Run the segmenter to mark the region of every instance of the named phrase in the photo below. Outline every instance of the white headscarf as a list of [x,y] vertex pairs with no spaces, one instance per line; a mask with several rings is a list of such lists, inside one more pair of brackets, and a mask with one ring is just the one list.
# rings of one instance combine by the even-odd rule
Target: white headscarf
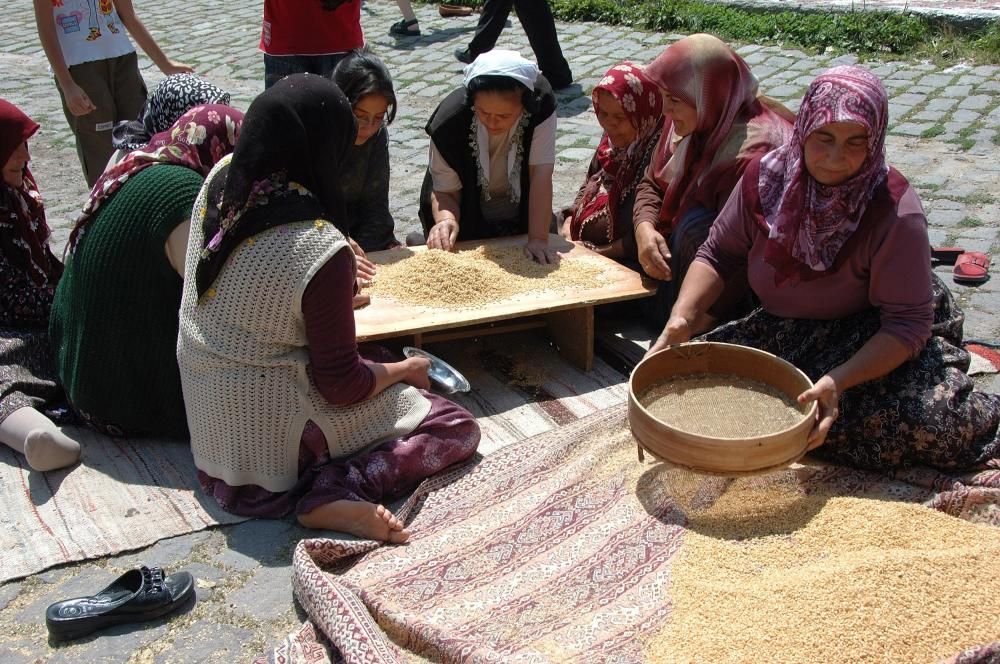
[[[478,56],[474,62],[465,67],[463,85],[467,88],[474,78],[485,75],[509,77],[519,82],[529,90],[533,90],[540,72],[536,64],[512,50],[494,49]],[[479,175],[485,198],[490,199],[489,185],[491,170],[489,151],[489,135],[485,127],[479,123],[478,117],[474,116],[474,129],[478,146]],[[516,203],[520,198],[520,170],[524,165],[517,159],[518,153],[516,146],[511,145],[508,149],[507,158],[507,170],[509,189],[512,200]],[[521,124],[519,119],[509,131],[507,137],[508,142],[520,137],[518,130]]]
[[470,64],[465,67],[463,85],[467,88],[472,79],[478,76],[487,75],[506,76],[514,79],[521,83],[530,90],[534,89],[539,73],[537,65],[521,56],[518,52],[510,50],[495,49],[480,55]]

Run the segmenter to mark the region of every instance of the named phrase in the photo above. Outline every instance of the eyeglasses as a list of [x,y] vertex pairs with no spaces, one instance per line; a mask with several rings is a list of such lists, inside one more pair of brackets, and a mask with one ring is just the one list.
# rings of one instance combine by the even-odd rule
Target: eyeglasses
[[359,126],[368,126],[375,127],[384,126],[386,122],[386,116],[383,114],[373,116],[368,114],[360,113],[355,109],[354,114]]

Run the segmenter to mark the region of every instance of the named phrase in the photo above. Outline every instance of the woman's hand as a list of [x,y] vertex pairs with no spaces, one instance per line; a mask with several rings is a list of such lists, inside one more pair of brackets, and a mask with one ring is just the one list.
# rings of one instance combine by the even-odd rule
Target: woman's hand
[[651,223],[639,223],[635,230],[635,235],[638,248],[638,256],[639,262],[644,272],[651,277],[664,281],[672,279],[669,264],[671,256],[667,242]]
[[459,225],[455,220],[449,219],[437,222],[431,229],[427,238],[427,247],[431,249],[439,249],[447,251],[451,251],[455,244],[459,230]]
[[411,357],[400,363],[404,369],[404,374],[400,381],[421,389],[430,390],[430,383],[428,372],[430,366],[430,362],[427,358],[421,357]]
[[571,235],[571,228],[573,219],[573,215],[567,215],[563,218],[563,222],[559,229],[559,235],[568,240],[572,240]]
[[561,257],[557,251],[549,247],[547,238],[545,239],[529,239],[524,247],[524,252],[526,256],[541,264],[554,264],[558,263]]
[[671,345],[687,342],[691,339],[692,333],[691,323],[683,316],[672,314],[660,335],[657,339],[651,346],[645,355],[648,356]]
[[175,74],[186,73],[194,73],[193,67],[184,63],[176,62],[168,59],[161,68],[161,71],[168,76]]
[[368,259],[363,249],[352,238],[347,238],[350,247],[355,255],[357,268],[357,278],[360,284],[370,283],[374,279],[376,272],[376,267],[374,263]]
[[839,391],[833,378],[828,375],[824,375],[815,383],[813,387],[799,395],[797,399],[798,403],[805,404],[816,401],[818,405],[818,410],[815,424],[809,435],[807,447],[807,451],[816,448],[824,443],[832,425],[839,415]]
[[370,304],[370,296],[366,294],[357,294],[353,296],[352,305],[353,309],[357,309],[361,308]]

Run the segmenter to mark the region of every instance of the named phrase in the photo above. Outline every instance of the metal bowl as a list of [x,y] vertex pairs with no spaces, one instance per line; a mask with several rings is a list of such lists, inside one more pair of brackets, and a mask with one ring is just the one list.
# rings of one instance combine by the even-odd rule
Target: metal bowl
[[418,348],[407,346],[402,349],[405,357],[422,357],[427,359],[430,363],[428,374],[431,381],[439,390],[447,394],[459,392],[467,392],[471,389],[468,381],[463,375],[450,365],[434,355]]

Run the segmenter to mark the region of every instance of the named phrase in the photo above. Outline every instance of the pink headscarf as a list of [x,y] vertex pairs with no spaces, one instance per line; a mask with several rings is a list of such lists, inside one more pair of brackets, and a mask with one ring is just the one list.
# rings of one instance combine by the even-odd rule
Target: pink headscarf
[[691,207],[702,206],[718,210],[728,197],[749,161],[783,144],[791,133],[790,112],[786,119],[759,101],[758,83],[745,61],[726,44],[712,35],[696,34],[681,39],[670,46],[646,68],[647,77],[663,89],[697,109],[697,126],[691,134],[683,138],[676,136],[672,127],[661,139],[653,163],[655,179],[665,193],[660,214],[661,230],[669,232],[678,218]]
[[618,219],[618,205],[637,185],[659,138],[663,126],[662,99],[658,88],[646,76],[641,67],[630,62],[624,62],[611,68],[593,89],[592,96],[595,112],[598,112],[598,91],[605,91],[620,103],[627,118],[636,131],[635,140],[626,148],[615,148],[607,134],[603,135],[595,155],[599,168],[583,186],[571,224],[571,237],[575,240],[584,240],[599,244],[608,244],[623,236],[630,227],[630,220]]
[[154,135],[143,149],[130,152],[122,161],[106,170],[94,185],[89,198],[76,222],[69,238],[68,251],[72,253],[89,223],[105,200],[112,196],[128,179],[144,169],[157,164],[169,164],[186,166],[206,177],[215,164],[234,149],[243,117],[242,112],[227,105],[211,104],[192,108],[181,116],[168,130]]
[[[783,282],[804,267],[814,272],[830,270],[842,247],[855,231],[876,189],[885,179],[888,173],[884,151],[888,112],[887,94],[879,78],[864,68],[852,65],[835,67],[818,76],[810,86],[802,102],[792,137],[786,145],[761,158],[758,182],[761,207],[768,236],[764,259],[776,268],[776,279]],[[819,183],[807,171],[804,155],[804,143],[811,133],[823,126],[835,122],[850,122],[863,126],[868,132],[867,157],[857,174],[841,184],[830,186]]]

